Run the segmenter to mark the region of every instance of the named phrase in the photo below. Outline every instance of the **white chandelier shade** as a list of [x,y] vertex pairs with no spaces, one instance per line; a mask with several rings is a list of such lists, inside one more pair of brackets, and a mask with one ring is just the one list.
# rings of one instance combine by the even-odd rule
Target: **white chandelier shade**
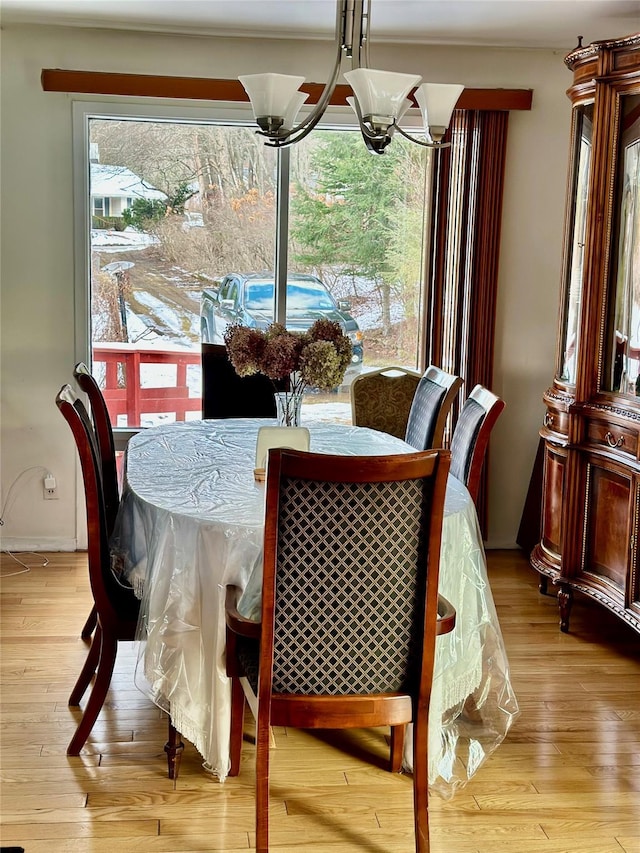
[[303,92],[297,92],[293,99],[289,103],[284,113],[283,129],[290,130],[294,127],[299,112],[304,103],[308,100],[309,95]]
[[391,124],[397,120],[409,93],[421,80],[420,76],[362,68],[358,68],[344,74],[345,78],[350,85],[359,104],[362,115],[367,116],[383,117],[388,119],[387,124]]
[[[464,87],[460,84],[420,84],[422,78],[417,75],[371,69],[368,65],[369,29],[371,0],[337,0],[336,17],[336,57],[333,70],[316,105],[296,127],[297,114],[309,96],[298,90],[305,81],[303,77],[271,73],[244,75],[239,78],[249,97],[260,134],[267,138],[267,144],[273,147],[288,146],[306,137],[322,118],[334,92],[344,56],[351,59],[351,69],[343,75],[354,92],[354,97],[346,99],[355,111],[363,138],[368,148],[375,153],[383,153],[396,131],[413,142],[428,147],[442,147],[449,144],[442,141],[457,101]],[[413,88],[423,116],[425,141],[407,133],[399,125],[400,119],[414,103],[408,97]]]
[[453,111],[461,93],[464,89],[463,85],[423,83],[416,89],[415,98],[422,112],[425,134],[434,141],[440,142],[450,122]]
[[288,117],[291,123],[287,129],[291,128],[299,110],[307,97],[304,93],[299,92],[299,88],[305,81],[305,77],[272,73],[244,75],[238,78],[249,96],[256,121],[265,132],[269,132],[275,118],[277,128],[286,127],[285,120]]

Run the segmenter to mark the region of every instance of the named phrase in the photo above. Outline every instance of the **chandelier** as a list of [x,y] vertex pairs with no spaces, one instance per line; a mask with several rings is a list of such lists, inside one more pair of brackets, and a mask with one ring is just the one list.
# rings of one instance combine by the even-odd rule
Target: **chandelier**
[[[297,115],[309,96],[298,89],[306,80],[299,76],[270,73],[245,75],[238,78],[248,94],[259,129],[258,133],[266,138],[266,144],[272,147],[284,147],[300,141],[314,129],[326,111],[336,86],[344,56],[351,59],[351,70],[343,73],[355,95],[346,99],[355,112],[364,141],[371,152],[382,154],[396,133],[422,146],[436,148],[448,145],[442,141],[463,85],[421,83],[421,76],[370,69],[368,59],[370,12],[371,0],[337,0],[336,38],[336,57],[333,70],[314,109],[296,126]],[[398,124],[408,109],[414,105],[408,94],[415,88],[414,95],[422,114],[425,141],[404,131]]]

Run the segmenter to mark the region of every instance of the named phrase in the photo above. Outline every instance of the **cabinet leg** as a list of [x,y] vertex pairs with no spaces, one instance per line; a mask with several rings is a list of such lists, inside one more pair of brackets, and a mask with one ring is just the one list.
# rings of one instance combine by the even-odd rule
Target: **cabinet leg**
[[561,586],[558,591],[557,596],[560,614],[560,630],[565,633],[569,631],[569,619],[573,598],[572,592],[570,588],[566,586]]
[[541,594],[546,595],[548,590],[548,577],[545,575],[539,575],[539,582],[538,589]]

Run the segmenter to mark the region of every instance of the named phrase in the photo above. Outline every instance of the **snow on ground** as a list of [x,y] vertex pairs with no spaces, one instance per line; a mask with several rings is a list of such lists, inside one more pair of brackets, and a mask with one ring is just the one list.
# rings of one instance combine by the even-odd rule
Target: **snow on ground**
[[[351,424],[351,408],[350,403],[334,402],[329,403],[319,402],[307,403],[303,401],[301,412],[301,422],[303,426],[307,424],[332,423]],[[159,413],[158,414],[142,415],[141,420],[141,427],[148,427],[175,422],[175,413]],[[200,416],[198,412],[191,412],[186,414],[186,420],[197,420]],[[120,426],[127,426],[123,422]]]
[[158,238],[151,234],[137,231],[130,227],[128,227],[122,231],[110,230],[92,229],[90,238],[92,249],[98,249],[102,252],[117,252],[143,249],[160,242]]
[[[182,345],[187,349],[199,349],[198,345],[194,345],[194,340],[199,340],[200,330],[200,315],[194,312],[190,315],[176,310],[173,306],[147,292],[137,290],[135,297],[137,301],[148,308],[158,324],[162,323],[164,325],[162,341]],[[185,326],[187,322],[191,323],[189,330]],[[129,310],[126,314],[134,316]]]
[[338,423],[351,424],[351,407],[350,403],[344,402],[318,402],[308,403],[303,400],[301,412],[301,420],[303,426],[307,422]]
[[[351,313],[363,332],[373,329],[379,329],[382,325],[382,312],[375,282],[369,279],[348,276],[344,276],[337,279],[335,284],[332,288],[332,294],[336,300],[344,299],[354,302]],[[405,318],[404,308],[401,301],[392,297],[390,311],[391,323],[402,322]],[[356,304],[360,300],[368,300],[362,304]]]

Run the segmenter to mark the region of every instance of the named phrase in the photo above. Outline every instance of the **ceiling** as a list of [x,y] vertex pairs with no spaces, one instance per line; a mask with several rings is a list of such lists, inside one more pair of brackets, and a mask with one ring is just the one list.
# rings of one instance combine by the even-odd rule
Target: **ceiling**
[[[585,45],[594,40],[614,38],[640,31],[640,0],[372,0],[371,23],[371,42],[381,41],[545,48],[570,50],[577,44],[577,35],[583,35]],[[278,37],[332,38],[335,27],[335,0],[0,0],[0,24],[35,23],[208,35]]]

